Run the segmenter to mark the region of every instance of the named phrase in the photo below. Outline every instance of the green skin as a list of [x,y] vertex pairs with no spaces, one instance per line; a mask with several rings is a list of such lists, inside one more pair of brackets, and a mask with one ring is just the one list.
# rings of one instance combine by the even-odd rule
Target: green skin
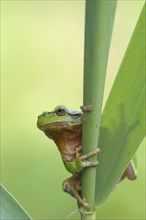
[[[47,137],[53,140],[57,146],[59,150],[64,164],[66,169],[71,173],[72,173],[72,177],[69,178],[63,182],[63,190],[71,195],[77,199],[79,206],[83,206],[85,208],[89,208],[90,206],[85,200],[81,198],[80,194],[81,194],[80,174],[83,169],[87,167],[95,167],[98,165],[98,161],[92,162],[88,161],[88,158],[92,157],[96,155],[100,152],[100,149],[98,148],[93,152],[83,155],[82,152],[82,125],[84,121],[82,112],[74,110],[69,110],[64,106],[61,105],[56,107],[53,111],[49,112],[44,112],[38,116],[37,127],[45,133]],[[126,169],[118,182],[122,181],[126,176],[133,181],[136,177],[132,164],[131,162]]]

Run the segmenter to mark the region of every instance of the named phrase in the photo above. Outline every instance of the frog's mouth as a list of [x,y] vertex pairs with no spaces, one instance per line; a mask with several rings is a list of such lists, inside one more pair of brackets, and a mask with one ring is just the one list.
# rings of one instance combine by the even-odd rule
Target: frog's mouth
[[55,131],[57,132],[63,130],[73,130],[74,128],[74,126],[78,126],[82,124],[81,123],[79,124],[78,125],[73,122],[66,121],[63,121],[59,122],[51,122],[43,124],[38,124],[37,122],[37,126],[40,130],[44,131],[48,131],[52,132],[50,131]]

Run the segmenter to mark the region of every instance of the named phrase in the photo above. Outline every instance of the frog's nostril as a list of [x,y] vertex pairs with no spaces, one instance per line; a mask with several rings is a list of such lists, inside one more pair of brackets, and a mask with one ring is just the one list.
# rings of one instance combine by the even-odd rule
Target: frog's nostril
[[44,116],[45,116],[49,113],[47,112],[46,111],[41,114]]

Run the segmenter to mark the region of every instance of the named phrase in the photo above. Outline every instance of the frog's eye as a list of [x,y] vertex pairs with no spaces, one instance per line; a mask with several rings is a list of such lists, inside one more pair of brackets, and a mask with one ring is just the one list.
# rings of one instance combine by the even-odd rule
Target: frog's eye
[[58,116],[62,116],[66,115],[66,112],[64,108],[60,108],[55,111]]

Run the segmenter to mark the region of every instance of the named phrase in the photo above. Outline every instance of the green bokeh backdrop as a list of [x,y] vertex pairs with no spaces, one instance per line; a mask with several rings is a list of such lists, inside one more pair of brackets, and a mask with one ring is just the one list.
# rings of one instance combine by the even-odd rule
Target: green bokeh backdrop
[[[34,219],[63,219],[69,214],[76,209],[76,201],[62,191],[61,187],[62,181],[70,175],[64,168],[59,154],[53,142],[45,137],[36,127],[37,115],[41,113],[45,110],[50,110],[59,104],[63,104],[73,109],[78,109],[81,104],[82,106],[83,62],[84,28],[84,18],[85,2],[81,0],[75,1],[51,0],[53,1],[1,1],[1,28],[2,32],[1,36],[2,64],[1,86],[2,94],[2,122],[1,175],[2,183],[16,198],[24,207]],[[99,210],[98,219],[145,219],[145,195],[144,142],[138,150],[139,177],[137,181],[133,182],[126,181],[122,183],[120,187],[112,193],[106,204]],[[108,96],[109,92],[133,30],[143,5],[144,0],[118,1],[116,16],[108,65],[104,99],[104,104]],[[76,213],[70,219],[78,219],[80,214]]]

